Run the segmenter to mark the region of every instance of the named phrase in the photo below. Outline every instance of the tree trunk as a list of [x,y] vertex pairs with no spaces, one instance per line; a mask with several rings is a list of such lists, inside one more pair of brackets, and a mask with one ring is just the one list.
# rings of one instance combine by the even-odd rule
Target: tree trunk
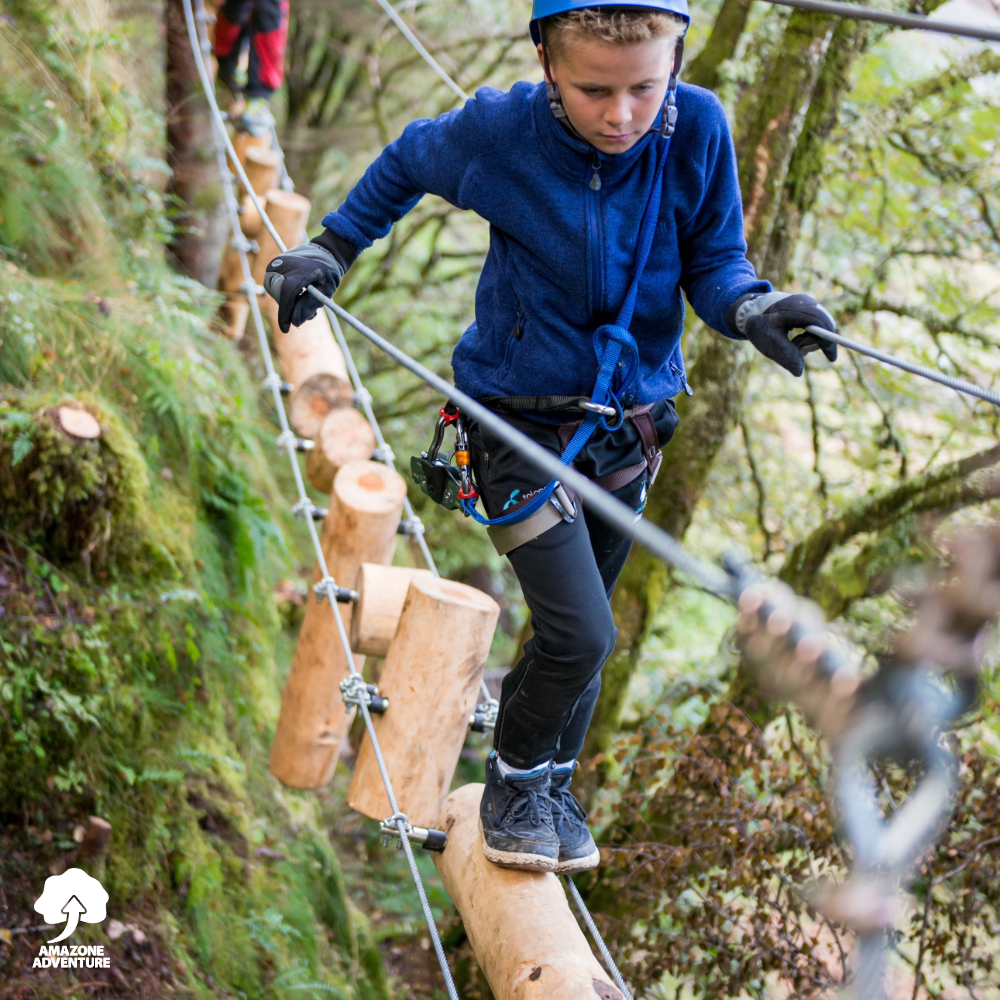
[[201,91],[196,60],[189,43],[181,0],[166,0],[165,15],[166,47],[166,123],[167,160],[171,173],[168,191],[176,201],[175,231],[167,248],[174,265],[183,273],[214,288],[216,263],[206,241],[210,207],[220,202],[210,118]]

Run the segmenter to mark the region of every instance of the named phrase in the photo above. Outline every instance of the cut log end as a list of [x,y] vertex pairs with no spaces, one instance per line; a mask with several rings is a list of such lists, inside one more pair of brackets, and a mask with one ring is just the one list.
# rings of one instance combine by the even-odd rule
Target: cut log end
[[316,436],[316,446],[308,455],[306,465],[307,476],[314,487],[325,493],[332,489],[334,478],[339,470],[349,463],[370,459],[376,444],[374,432],[365,417],[353,408],[341,408],[330,411],[322,422],[319,432]]
[[369,563],[363,563],[354,586],[359,595],[353,610],[351,622],[351,644],[355,653],[385,658],[401,615],[410,584],[415,577],[434,577],[429,570]]
[[[319,373],[308,378],[296,387],[289,401],[289,421],[298,433],[309,438],[315,438],[320,433],[324,420],[331,411],[353,407],[353,391],[349,383],[337,375],[329,373]],[[369,457],[370,450],[367,454],[353,457]]]
[[346,463],[334,477],[334,492],[340,505],[348,509],[358,509],[373,513],[380,511],[392,511],[401,506],[406,493],[406,482],[396,471],[376,462],[365,460]]
[[70,406],[59,406],[56,411],[56,419],[61,429],[72,438],[91,440],[99,438],[101,434],[101,427],[97,419],[86,410]]

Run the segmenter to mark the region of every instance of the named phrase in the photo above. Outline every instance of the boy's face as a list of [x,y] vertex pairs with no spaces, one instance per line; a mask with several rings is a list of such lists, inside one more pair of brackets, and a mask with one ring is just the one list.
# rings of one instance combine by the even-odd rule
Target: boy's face
[[[676,38],[659,38],[626,45],[613,45],[598,41],[569,39],[555,60],[550,57],[551,82],[558,85],[564,108],[571,123],[584,138],[600,151],[613,154],[628,150],[650,129],[658,118],[665,96],[675,50]],[[544,69],[542,47],[538,45],[538,53]]]

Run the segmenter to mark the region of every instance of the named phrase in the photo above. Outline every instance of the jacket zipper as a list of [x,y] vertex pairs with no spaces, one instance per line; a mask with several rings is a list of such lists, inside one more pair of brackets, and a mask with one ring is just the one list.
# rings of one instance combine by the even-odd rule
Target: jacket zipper
[[601,181],[600,176],[601,162],[599,157],[595,152],[590,169],[591,174],[587,185],[586,198],[589,236],[589,243],[592,293],[591,298],[591,310],[593,316],[603,308],[603,292],[601,276],[600,244],[601,240],[600,225],[600,197]]
[[677,366],[673,362],[669,362],[669,366],[672,372],[678,377],[682,379],[683,385],[683,389],[686,395],[693,396],[693,389],[688,382],[686,378],[686,374]]

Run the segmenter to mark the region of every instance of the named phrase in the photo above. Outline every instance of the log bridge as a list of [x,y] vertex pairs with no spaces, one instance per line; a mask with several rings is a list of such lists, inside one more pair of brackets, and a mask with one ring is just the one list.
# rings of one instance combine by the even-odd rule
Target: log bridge
[[[358,671],[368,656],[382,659],[377,698],[371,704],[375,733],[399,809],[411,826],[410,839],[433,851],[439,875],[463,919],[471,946],[497,1000],[625,1000],[595,957],[572,912],[562,883],[555,875],[507,870],[491,864],[483,854],[478,810],[484,786],[474,783],[450,791],[469,726],[477,727],[476,703],[500,608],[485,592],[423,570],[393,565],[406,493],[406,481],[393,469],[372,459],[377,444],[371,426],[354,405],[345,359],[324,313],[283,335],[277,328],[275,303],[259,287],[268,261],[280,252],[251,199],[241,200],[242,251],[251,253],[254,288],[244,285],[237,245],[228,249],[218,283],[225,296],[221,317],[227,337],[240,339],[247,322],[251,294],[269,321],[287,396],[289,423],[310,445],[305,471],[313,487],[330,496],[319,539],[329,572],[342,586],[337,598]],[[315,790],[331,781],[357,708],[342,699],[342,684],[352,673],[332,615],[316,600],[309,601],[285,686],[270,758],[270,771],[288,787]],[[269,138],[237,134],[236,153],[275,228],[289,247],[303,241],[311,204],[305,197],[277,187],[280,158]],[[387,835],[397,834],[374,745],[366,731],[355,762],[347,804],[380,823]],[[314,584],[323,576],[317,565]]]

